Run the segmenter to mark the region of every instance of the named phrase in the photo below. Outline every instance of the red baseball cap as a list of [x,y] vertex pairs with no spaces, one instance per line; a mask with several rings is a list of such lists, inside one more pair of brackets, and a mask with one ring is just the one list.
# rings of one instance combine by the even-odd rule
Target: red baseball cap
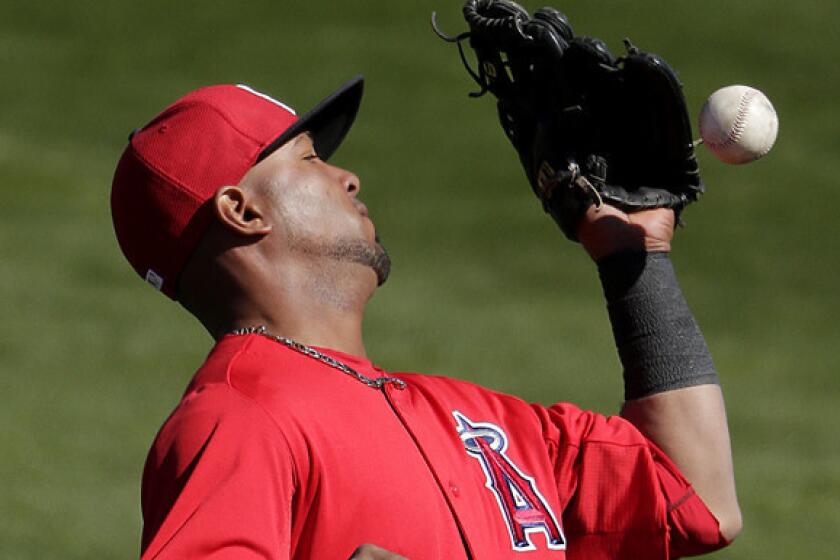
[[356,76],[299,118],[288,105],[243,85],[215,85],[192,91],[176,101],[145,126],[132,134],[115,171],[111,194],[112,218],[118,242],[127,259],[141,277],[171,298],[177,300],[177,284],[181,271],[211,221],[212,213],[208,203],[220,187],[238,184],[249,169],[300,133],[306,131],[312,135],[316,151],[321,159],[327,160],[338,147],[352,125],[360,104],[363,90],[363,78]]

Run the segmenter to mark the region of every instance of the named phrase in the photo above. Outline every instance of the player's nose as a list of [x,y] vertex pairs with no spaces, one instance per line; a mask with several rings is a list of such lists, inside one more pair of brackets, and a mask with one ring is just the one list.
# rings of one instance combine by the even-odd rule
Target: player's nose
[[334,167],[337,174],[337,178],[340,183],[348,194],[354,197],[358,195],[361,187],[359,177],[354,173],[348,170],[342,168]]

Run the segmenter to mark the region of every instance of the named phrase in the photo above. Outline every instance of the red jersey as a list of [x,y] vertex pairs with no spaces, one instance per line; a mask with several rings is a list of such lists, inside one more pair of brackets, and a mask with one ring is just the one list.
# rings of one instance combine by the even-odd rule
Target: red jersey
[[363,359],[329,350],[320,350],[368,377],[396,376],[407,384],[403,389],[391,383],[375,389],[326,364],[259,335],[226,336],[215,347],[155,439],[143,474],[143,558],[192,558],[347,559],[359,544],[372,543],[412,559],[663,559],[712,550],[725,544],[715,519],[669,459],[621,417],[605,417],[564,403],[545,408],[465,382],[435,376],[387,373]]

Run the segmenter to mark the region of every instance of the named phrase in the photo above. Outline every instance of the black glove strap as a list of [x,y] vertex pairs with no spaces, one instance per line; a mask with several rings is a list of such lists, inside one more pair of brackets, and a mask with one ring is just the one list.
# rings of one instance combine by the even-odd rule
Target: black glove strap
[[608,305],[608,311],[619,356],[624,368],[625,400],[631,400],[666,391],[703,384],[718,384],[718,376],[705,340],[683,296],[667,253],[651,253],[626,251],[607,257],[598,262],[599,273]]

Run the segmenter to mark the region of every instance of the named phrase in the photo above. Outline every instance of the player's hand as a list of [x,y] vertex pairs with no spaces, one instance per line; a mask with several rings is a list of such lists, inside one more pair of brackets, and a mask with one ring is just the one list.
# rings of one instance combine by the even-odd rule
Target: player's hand
[[645,250],[649,252],[669,252],[674,231],[675,219],[673,210],[666,208],[659,208],[628,213],[604,203],[598,210],[593,205],[587,210],[578,227],[577,235],[588,254],[596,261],[611,254],[624,250]]
[[404,557],[371,544],[364,544],[357,548],[353,553],[349,560],[408,560]]

